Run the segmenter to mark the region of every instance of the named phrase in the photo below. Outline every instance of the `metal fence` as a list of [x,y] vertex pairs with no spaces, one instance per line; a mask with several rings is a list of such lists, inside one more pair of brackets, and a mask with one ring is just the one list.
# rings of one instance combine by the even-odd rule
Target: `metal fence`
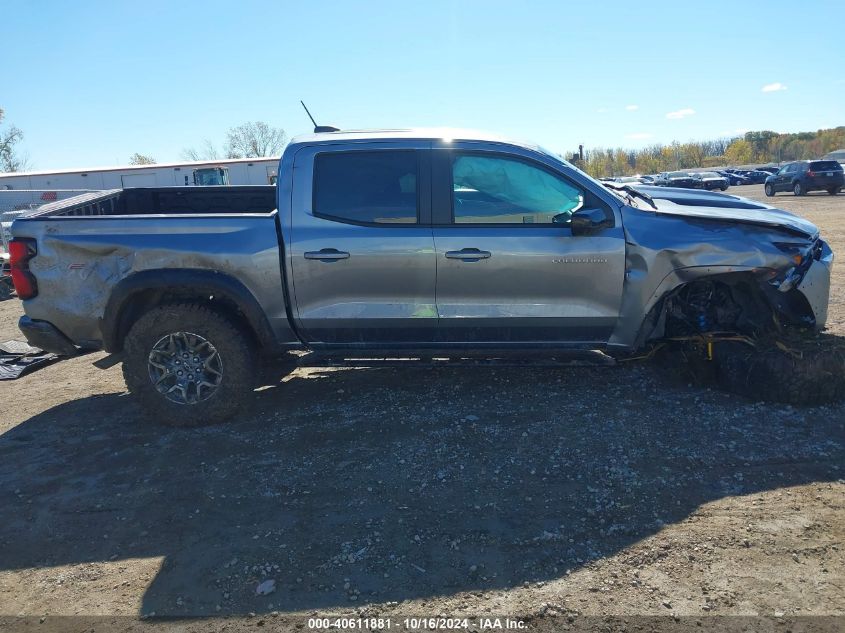
[[8,253],[8,242],[11,237],[11,226],[14,219],[26,212],[37,208],[46,203],[62,200],[88,192],[89,190],[0,190],[0,251]]

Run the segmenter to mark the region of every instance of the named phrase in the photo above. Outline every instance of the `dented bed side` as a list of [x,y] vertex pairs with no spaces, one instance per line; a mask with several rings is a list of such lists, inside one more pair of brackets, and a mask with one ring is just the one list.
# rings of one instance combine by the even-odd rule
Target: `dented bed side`
[[25,302],[26,314],[31,319],[60,325],[62,333],[83,348],[102,348],[104,343],[103,323],[113,321],[117,315],[105,313],[114,287],[138,273],[157,271],[164,276],[168,270],[195,271],[228,277],[243,285],[263,310],[278,343],[299,343],[289,326],[282,283],[280,253],[275,212],[263,214],[196,216],[157,216],[155,221],[143,216],[45,217],[22,218],[14,224],[14,237],[36,239],[39,253],[29,265],[38,282],[39,294]]

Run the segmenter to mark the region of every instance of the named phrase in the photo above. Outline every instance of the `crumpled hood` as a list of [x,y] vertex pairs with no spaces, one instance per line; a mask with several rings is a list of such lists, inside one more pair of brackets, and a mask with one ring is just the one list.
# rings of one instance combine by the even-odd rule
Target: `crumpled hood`
[[686,217],[713,219],[781,228],[793,232],[799,233],[813,239],[818,236],[819,230],[814,224],[796,215],[760,202],[736,196],[719,193],[675,188],[640,186],[635,187],[654,198],[658,213]]

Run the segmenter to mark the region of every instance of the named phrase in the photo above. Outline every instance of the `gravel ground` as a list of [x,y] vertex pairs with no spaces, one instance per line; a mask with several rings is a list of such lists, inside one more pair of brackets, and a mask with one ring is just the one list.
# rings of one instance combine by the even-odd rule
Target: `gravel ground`
[[[0,616],[108,615],[114,628],[134,628],[138,615],[201,617],[189,627],[241,630],[293,614],[508,615],[546,624],[588,615],[677,615],[709,622],[721,614],[789,618],[845,614],[845,405],[801,409],[752,401],[668,378],[650,364],[633,364],[612,368],[460,368],[300,369],[256,392],[255,406],[230,425],[178,431],[148,423],[125,393],[119,367],[103,371],[91,367],[98,354],[54,364],[15,382],[0,383],[3,407],[0,436]],[[816,221],[835,250],[845,253],[845,195],[813,194],[801,199],[779,194],[774,203]],[[845,271],[835,271],[829,324],[833,333],[845,335]],[[17,337],[18,301],[0,302],[0,341]],[[763,199],[761,186],[734,187],[728,192]]]

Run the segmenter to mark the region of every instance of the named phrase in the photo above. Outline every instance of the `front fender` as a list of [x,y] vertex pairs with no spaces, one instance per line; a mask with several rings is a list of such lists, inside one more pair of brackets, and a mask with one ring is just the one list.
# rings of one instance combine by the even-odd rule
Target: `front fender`
[[636,279],[637,275],[629,271],[626,281],[626,287],[620,312],[620,317],[609,341],[609,346],[624,349],[636,349],[643,345],[660,315],[655,313],[664,298],[680,287],[693,281],[708,277],[730,275],[765,275],[769,270],[750,266],[708,265],[710,266],[688,266],[671,270],[653,288],[648,282],[647,275],[642,274],[640,279]]

